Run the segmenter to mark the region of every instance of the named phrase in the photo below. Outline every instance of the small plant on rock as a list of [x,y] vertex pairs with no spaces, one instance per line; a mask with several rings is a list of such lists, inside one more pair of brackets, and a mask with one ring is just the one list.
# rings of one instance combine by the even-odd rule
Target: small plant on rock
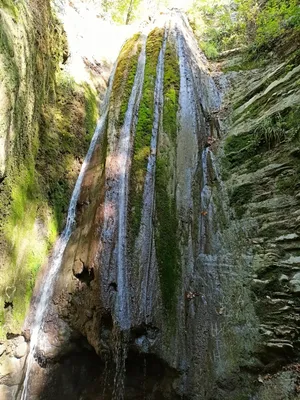
[[268,145],[269,149],[277,144],[281,142],[285,139],[284,121],[280,114],[276,114],[275,117],[266,117],[254,130],[254,135],[255,141],[257,145],[266,144]]

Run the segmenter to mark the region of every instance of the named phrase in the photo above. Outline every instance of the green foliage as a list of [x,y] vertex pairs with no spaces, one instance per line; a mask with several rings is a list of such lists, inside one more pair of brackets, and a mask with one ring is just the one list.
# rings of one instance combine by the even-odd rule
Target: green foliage
[[299,121],[298,122],[300,107],[297,107],[289,108],[281,113],[277,113],[269,117],[263,119],[261,123],[255,128],[253,133],[254,139],[257,145],[266,145],[269,149],[273,147],[282,142],[293,142],[299,139],[300,134]]
[[159,53],[162,45],[164,30],[156,28],[149,34],[146,46],[146,60],[143,93],[139,110],[138,119],[134,141],[130,183],[131,190],[130,193],[130,204],[131,208],[130,215],[131,224],[130,222],[132,237],[134,238],[138,235],[142,210],[142,202],[144,183],[147,167],[148,157],[150,153],[150,145],[152,132],[154,109],[154,92],[156,76],[156,71]]
[[172,0],[153,0],[149,1],[137,0],[102,0],[101,7],[104,13],[110,16],[113,21],[118,24],[130,24],[138,19],[145,20],[150,15],[157,12],[159,10],[169,6],[172,4]]
[[136,19],[142,2],[141,0],[103,0],[102,5],[104,12],[110,13],[113,21],[119,24],[128,24]]
[[192,8],[189,13],[190,21],[196,35],[199,39],[199,45],[207,57],[213,59],[217,57],[220,52],[236,47],[240,45],[240,38],[241,32],[235,20],[235,8],[233,4],[217,0],[211,2],[195,0]]
[[284,122],[279,113],[276,116],[264,118],[262,122],[255,128],[254,133],[254,138],[257,145],[266,144],[270,148],[279,143],[285,138],[285,131]]
[[217,58],[219,54],[218,50],[214,41],[207,41],[209,42],[203,41],[199,41],[200,47],[208,59],[215,59]]
[[299,32],[300,28],[300,8],[297,0],[268,0],[264,2],[259,2],[256,0],[235,0],[230,2],[221,0],[215,0],[211,2],[204,0],[195,0],[192,8],[189,13],[190,20],[197,37],[200,39],[200,46],[209,58],[215,58],[219,52],[239,47],[248,47],[252,52],[252,56],[257,56],[257,51],[266,50],[270,50],[274,44],[277,38],[286,33],[291,32]]
[[300,9],[298,0],[269,0],[258,15],[257,20],[257,26],[255,40],[255,45],[260,47],[265,46],[270,47],[278,37],[286,32],[287,30],[291,29],[300,30]]

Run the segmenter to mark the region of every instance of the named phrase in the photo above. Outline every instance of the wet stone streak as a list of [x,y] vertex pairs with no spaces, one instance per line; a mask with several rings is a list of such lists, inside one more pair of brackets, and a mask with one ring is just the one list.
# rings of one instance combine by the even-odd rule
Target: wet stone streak
[[129,215],[131,244],[137,236],[140,225],[142,210],[143,190],[147,167],[148,158],[150,154],[150,146],[154,114],[154,92],[156,75],[156,71],[159,53],[162,45],[164,32],[164,29],[155,28],[148,36],[146,47],[146,60],[143,92],[141,102],[138,113],[138,121],[134,140],[130,182],[129,204],[130,206]]
[[162,298],[165,309],[169,314],[168,316],[172,321],[174,314],[176,302],[175,299],[179,275],[179,260],[180,256],[178,244],[179,243],[175,185],[176,163],[177,116],[180,82],[180,75],[177,51],[172,37],[168,37],[165,57],[164,80],[164,85],[163,89],[164,95],[162,131],[159,138],[158,152],[156,164],[156,218],[155,225],[156,251],[162,294]]

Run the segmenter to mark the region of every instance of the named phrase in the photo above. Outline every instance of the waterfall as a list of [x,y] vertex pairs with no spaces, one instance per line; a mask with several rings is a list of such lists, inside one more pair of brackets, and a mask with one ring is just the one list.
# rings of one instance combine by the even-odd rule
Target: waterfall
[[119,325],[122,330],[129,329],[131,323],[129,297],[130,291],[128,283],[127,264],[127,215],[128,199],[129,163],[130,165],[129,155],[131,150],[130,146],[134,117],[139,105],[142,93],[146,57],[145,53],[146,45],[146,36],[143,42],[142,50],[139,57],[137,70],[125,117],[125,121],[120,134],[120,142],[118,152],[120,161],[118,170],[120,175],[119,188],[118,232],[117,275],[118,292],[116,304],[116,314]]
[[[148,160],[143,197],[143,207],[141,221],[141,227],[139,237],[138,249],[139,257],[139,264],[144,266],[141,272],[140,285],[140,291],[139,308],[140,316],[147,319],[148,309],[148,288],[151,280],[154,280],[153,275],[153,271],[151,271],[151,259],[153,240],[153,228],[152,224],[154,205],[155,183],[155,172],[158,134],[161,127],[161,120],[163,104],[163,91],[164,69],[164,61],[168,32],[166,28],[165,30],[163,42],[159,55],[156,74],[156,79],[154,93],[154,115],[150,149],[150,154]],[[151,302],[150,300],[149,309],[151,308]]]
[[[48,275],[37,308],[36,319],[32,327],[32,336],[23,391],[21,400],[27,400],[31,369],[43,327],[45,317],[64,252],[75,224],[76,205],[84,175],[99,137],[107,127],[105,166],[90,185],[92,194],[100,201],[86,204],[84,217],[78,217],[78,224],[68,246],[73,257],[66,257],[64,269],[66,280],[71,273],[74,261],[86,257],[88,265],[93,265],[96,279],[91,285],[76,281],[80,299],[76,304],[76,293],[68,293],[69,304],[64,304],[66,315],[71,309],[76,318],[70,317],[70,326],[75,332],[84,335],[101,359],[105,352],[105,369],[103,377],[102,397],[122,400],[125,396],[128,363],[138,354],[141,365],[137,367],[142,375],[143,386],[134,398],[158,398],[167,387],[169,398],[185,398],[191,386],[196,388],[190,398],[204,398],[209,374],[213,369],[205,352],[213,348],[211,330],[217,331],[215,298],[218,270],[216,249],[219,244],[215,220],[216,208],[211,197],[215,194],[211,180],[212,174],[221,186],[212,149],[207,146],[207,138],[211,134],[209,122],[212,114],[219,107],[220,99],[214,82],[206,68],[207,61],[198,48],[188,24],[179,11],[173,11],[168,15],[161,16],[163,23],[155,22],[132,40],[121,54],[112,74],[100,119],[73,193],[66,227],[55,247]],[[89,308],[87,318],[79,318],[77,312],[83,314],[85,294]],[[200,379],[194,365],[201,371],[202,387],[193,384]],[[155,372],[156,362],[160,371],[156,382]],[[88,250],[87,239],[94,241]],[[107,369],[112,366],[113,376]]]
[[21,398],[21,400],[27,400],[31,369],[35,360],[35,355],[38,344],[42,344],[42,333],[44,321],[50,301],[52,297],[54,287],[54,283],[57,277],[65,250],[74,228],[76,215],[76,207],[80,193],[82,182],[91,159],[96,145],[105,128],[108,111],[109,103],[116,66],[115,65],[112,74],[110,78],[109,85],[102,105],[101,116],[98,122],[86,156],[83,163],[77,180],[74,188],[69,206],[66,225],[61,235],[57,241],[54,248],[53,253],[49,261],[49,266],[46,277],[40,290],[40,296],[36,307],[34,320],[31,329],[30,347],[26,362],[26,370]]

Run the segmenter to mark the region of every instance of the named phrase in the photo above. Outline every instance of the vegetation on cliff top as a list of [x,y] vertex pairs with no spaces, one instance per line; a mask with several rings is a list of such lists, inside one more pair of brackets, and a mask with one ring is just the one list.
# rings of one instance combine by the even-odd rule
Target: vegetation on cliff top
[[115,23],[120,24],[129,24],[139,19],[143,19],[154,12],[163,7],[169,6],[173,2],[169,0],[153,0],[149,1],[137,0],[102,0],[101,9],[102,7],[103,14],[109,16]]
[[200,45],[209,58],[216,58],[220,52],[240,47],[247,47],[253,57],[263,50],[271,50],[278,38],[283,35],[288,34],[300,34],[300,7],[297,0],[269,0],[265,1],[253,0],[235,0],[231,1],[219,0],[210,1],[202,0],[195,0],[189,14],[190,20],[196,34],[200,39]]

